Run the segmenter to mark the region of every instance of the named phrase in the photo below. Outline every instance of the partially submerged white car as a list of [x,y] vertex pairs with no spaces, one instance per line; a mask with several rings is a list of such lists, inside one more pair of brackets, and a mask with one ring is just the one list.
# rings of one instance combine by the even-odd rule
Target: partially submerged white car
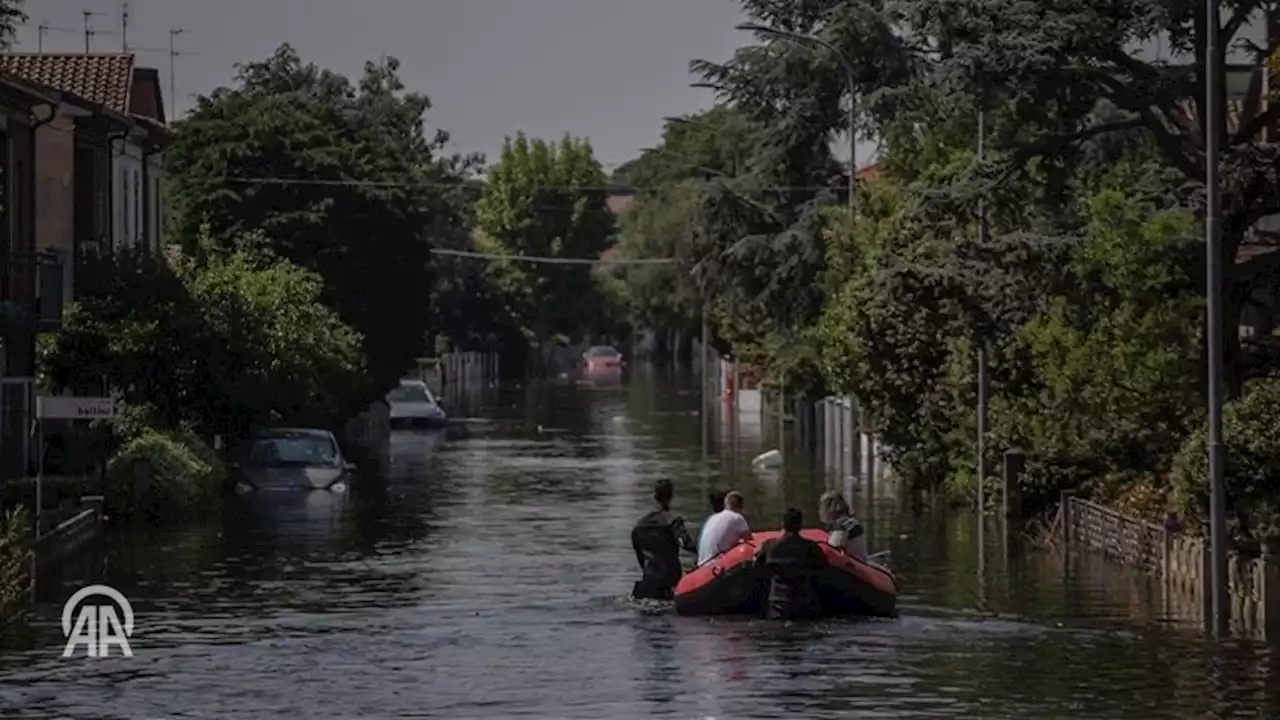
[[385,396],[389,409],[389,421],[392,428],[438,428],[447,425],[447,416],[434,397],[426,383],[420,380],[405,379]]

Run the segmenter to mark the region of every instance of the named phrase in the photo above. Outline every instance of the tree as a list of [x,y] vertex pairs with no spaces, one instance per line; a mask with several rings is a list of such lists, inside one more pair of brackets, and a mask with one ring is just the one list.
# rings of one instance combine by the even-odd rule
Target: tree
[[[614,220],[606,205],[607,194],[605,177],[588,141],[565,137],[556,145],[519,135],[505,139],[499,162],[490,169],[481,198],[476,202],[476,219],[484,249],[498,254],[588,260],[599,258],[612,242]],[[557,339],[578,339],[599,321],[592,311],[600,289],[588,264],[531,262],[496,260],[491,269],[510,316],[523,328],[530,342],[543,343]]]
[[466,158],[440,156],[448,134],[427,132],[423,118],[431,103],[426,96],[404,92],[396,59],[366,64],[363,77],[355,85],[342,76],[303,62],[287,44],[265,61],[240,66],[235,87],[221,88],[200,99],[194,112],[177,127],[177,138],[169,157],[179,238],[195,238],[199,227],[208,224],[212,236],[229,248],[243,233],[261,231],[275,253],[323,277],[325,302],[362,336],[371,376],[360,397],[366,402],[379,396],[421,356],[433,318],[430,243],[462,243],[467,229],[460,194],[469,165]]
[[194,243],[195,252],[162,260],[129,253],[109,260],[90,261],[78,275],[84,295],[69,311],[62,328],[43,344],[41,362],[51,385],[70,388],[93,387],[103,381],[122,392],[125,404],[147,408],[152,428],[190,427],[202,434],[238,439],[275,417],[284,422],[335,427],[345,419],[346,394],[359,387],[365,372],[358,334],[342,323],[335,313],[320,302],[323,283],[317,275],[269,253],[260,237],[242,238],[234,250],[226,250],[206,235]]
[[754,130],[745,116],[730,105],[721,104],[705,111],[667,120],[664,125],[661,143],[655,147],[643,150],[639,156],[618,167],[613,174],[613,182],[634,187],[640,192],[650,189],[659,189],[691,179],[707,179],[718,176],[734,177],[746,170],[746,162],[750,159]]
[[26,0],[0,0],[0,51],[11,51],[19,27],[27,22],[29,18],[24,9]]
[[[827,0],[780,8],[766,0],[745,0],[748,13],[778,28],[817,33],[850,56],[863,97],[863,121],[899,143],[923,129],[942,124],[959,129],[951,120],[957,115],[973,118],[979,105],[992,110],[988,162],[951,188],[970,199],[1033,181],[1062,198],[1078,163],[1087,159],[1086,139],[1137,138],[1157,149],[1161,160],[1181,181],[1165,189],[1200,209],[1204,168],[1203,120],[1205,116],[1203,15],[1200,6],[1166,0],[1138,0],[1124,4],[1028,4],[994,0],[963,0],[943,5],[915,0],[904,3],[855,3]],[[1276,143],[1260,134],[1280,117],[1280,105],[1263,103],[1262,64],[1272,55],[1280,38],[1269,39],[1267,47],[1251,47],[1255,65],[1232,125],[1223,133],[1223,266],[1227,269],[1223,326],[1238,327],[1243,308],[1258,301],[1265,288],[1275,284],[1280,252],[1240,253],[1246,244],[1275,245],[1275,238],[1255,227],[1261,218],[1280,212]],[[715,69],[714,80],[739,102],[755,101],[763,107],[805,88],[813,98],[826,98],[843,86],[844,76],[831,53],[788,43],[773,42],[739,51],[731,64]],[[1241,345],[1237,332],[1223,333],[1229,387],[1234,397],[1245,378],[1274,366],[1274,352],[1258,344]],[[1277,3],[1244,1],[1222,4],[1222,26],[1211,30],[1218,35],[1220,52],[1241,43],[1241,30],[1254,17],[1277,18]],[[1162,37],[1173,52],[1183,52],[1184,64],[1142,59],[1132,49]],[[830,132],[840,120],[829,112],[811,114],[807,132]],[[1203,253],[1188,247],[1187,261],[1201,263]],[[807,58],[813,63],[807,76],[795,70]],[[1203,266],[1192,269],[1195,277],[1204,277]]]
[[615,170],[613,181],[635,187],[635,200],[620,220],[619,255],[629,259],[677,258],[678,263],[633,265],[624,270],[631,320],[637,327],[657,332],[658,354],[683,353],[685,347],[671,347],[672,340],[693,338],[703,311],[705,298],[693,278],[692,236],[705,183],[715,177],[735,177],[750,154],[753,130],[744,117],[730,106],[721,105],[704,112],[668,121],[664,127],[662,143]]

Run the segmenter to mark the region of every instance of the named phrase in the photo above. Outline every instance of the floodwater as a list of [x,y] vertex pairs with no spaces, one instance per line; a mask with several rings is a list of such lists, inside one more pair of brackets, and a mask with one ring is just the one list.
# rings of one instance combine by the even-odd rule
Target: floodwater
[[[676,510],[700,522],[706,482],[745,491],[751,523],[767,527],[788,504],[811,512],[827,481],[792,451],[783,476],[756,477],[745,468],[750,457],[775,443],[771,428],[714,429],[712,448],[702,449],[697,390],[646,376],[624,382],[560,382],[472,394],[454,411],[465,418],[444,434],[398,434],[380,472],[344,502],[325,494],[243,503],[214,525],[147,536],[112,537],[99,555],[40,578],[33,632],[20,646],[0,650],[0,718],[120,719],[175,718],[722,718],[1177,718],[1278,716],[1280,709],[1280,656],[1252,644],[1212,645],[1192,630],[1163,623],[1141,581],[1094,566],[1064,568],[1060,558],[1042,552],[1012,560],[994,539],[980,565],[972,518],[939,511],[911,511],[885,480],[859,502],[875,549],[889,549],[903,585],[899,620],[782,625],[756,620],[680,618],[658,607],[637,607],[624,598],[636,574],[628,536],[631,523],[647,509],[650,487],[661,476],[677,481]],[[61,606],[76,588],[103,581],[130,597],[138,617],[130,657],[62,659]]]

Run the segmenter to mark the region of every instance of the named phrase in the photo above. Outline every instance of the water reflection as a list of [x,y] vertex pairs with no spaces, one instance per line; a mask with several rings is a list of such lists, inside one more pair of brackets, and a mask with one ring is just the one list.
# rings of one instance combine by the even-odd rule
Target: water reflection
[[[949,717],[1016,718],[1251,717],[1278,713],[1276,655],[1250,643],[1216,647],[1160,621],[1159,597],[1139,582],[1094,563],[1041,554],[1008,557],[991,529],[981,569],[973,515],[914,507],[884,482],[858,500],[880,549],[889,549],[903,585],[899,620],[782,625],[747,619],[681,618],[620,599],[636,576],[628,535],[658,477],[676,479],[676,511],[699,523],[709,483],[746,493],[748,520],[756,527],[776,526],[781,509],[793,505],[811,514],[822,491],[846,480],[826,477],[784,437],[788,461],[775,478],[746,471],[749,458],[779,441],[765,422],[756,438],[723,425],[704,454],[696,385],[681,386],[629,369],[623,385],[561,381],[468,394],[454,387],[451,427],[440,433],[396,433],[375,475],[359,478],[345,497],[246,498],[217,523],[151,535],[121,534],[110,538],[103,554],[41,577],[31,646],[0,650],[0,718],[192,717],[244,718],[493,717]],[[100,579],[122,590],[134,602],[139,624],[133,661],[63,662],[57,617],[63,601],[80,585]]]

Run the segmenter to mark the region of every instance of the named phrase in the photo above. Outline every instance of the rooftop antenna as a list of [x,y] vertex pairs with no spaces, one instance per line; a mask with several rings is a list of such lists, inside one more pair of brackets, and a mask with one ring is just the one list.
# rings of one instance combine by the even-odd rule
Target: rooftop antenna
[[88,55],[91,51],[91,42],[94,35],[99,33],[92,25],[92,17],[98,17],[105,16],[107,13],[96,12],[85,10],[82,13],[84,21],[84,53]]
[[179,55],[195,54],[193,53],[180,53],[176,48],[176,39],[180,35],[190,32],[190,28],[172,28],[169,32],[170,37],[169,41],[170,101],[170,106],[173,117],[177,118],[176,71],[176,60]]
[[43,43],[46,36],[51,32],[79,32],[71,28],[59,27],[50,25],[47,21],[42,21],[37,28],[37,54],[43,54]]

